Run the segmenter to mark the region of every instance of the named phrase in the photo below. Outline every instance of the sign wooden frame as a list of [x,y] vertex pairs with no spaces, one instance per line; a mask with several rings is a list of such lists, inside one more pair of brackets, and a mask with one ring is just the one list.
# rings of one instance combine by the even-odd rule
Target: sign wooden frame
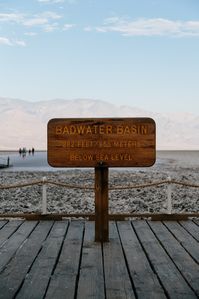
[[73,118],[61,119],[51,119],[48,123],[48,163],[54,167],[95,167],[95,241],[107,242],[109,238],[108,225],[108,167],[148,167],[154,165],[156,158],[156,127],[154,119],[148,118]]
[[92,119],[85,118],[81,119],[53,119],[48,122],[48,162],[51,166],[58,167],[96,167],[100,166],[113,167],[147,167],[153,165],[155,161],[155,122],[150,118],[114,118],[110,119],[104,118],[94,118]]

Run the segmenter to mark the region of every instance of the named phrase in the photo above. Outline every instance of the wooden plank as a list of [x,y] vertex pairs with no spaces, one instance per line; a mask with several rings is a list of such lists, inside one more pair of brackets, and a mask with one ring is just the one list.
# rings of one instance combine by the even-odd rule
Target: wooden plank
[[23,222],[24,221],[19,220],[17,221],[11,221],[7,222],[7,224],[3,227],[2,228],[0,231],[0,248],[5,242],[6,241],[7,241],[12,234],[16,231]]
[[162,221],[167,220],[165,221],[170,220],[174,221],[183,220],[188,220],[188,215],[184,214],[155,214],[151,216],[151,220],[154,221]]
[[85,233],[83,247],[81,265],[77,293],[77,299],[105,299],[104,287],[103,264],[102,258],[101,243],[94,243],[94,222],[85,222]]
[[199,228],[196,223],[192,222],[194,221],[188,220],[190,221],[180,221],[180,224],[195,238],[198,242],[199,240]]
[[130,222],[125,221],[123,222],[118,222],[117,224],[125,256],[127,261],[127,265],[134,285],[137,297],[139,299],[151,298],[156,299],[166,298],[164,291],[160,284],[156,274],[151,267],[146,255],[145,254],[139,241],[138,240],[136,235],[132,228]]
[[75,296],[76,286],[79,270],[82,246],[83,233],[84,227],[84,222],[78,221],[71,221],[66,237],[64,241],[60,257],[53,274],[51,277],[50,283],[45,298],[48,299],[57,298],[61,299],[68,298],[73,299]]
[[193,222],[199,226],[199,220],[197,219],[193,219]]
[[25,298],[23,299],[30,298],[28,299],[35,298],[43,298],[45,293],[54,267],[57,261],[58,256],[60,251],[64,236],[66,232],[68,225],[68,221],[61,222],[55,222],[50,233],[48,237],[45,241],[43,247],[41,251],[37,257],[30,271],[26,277],[24,282],[19,292],[15,298]]
[[5,220],[0,220],[0,228],[1,230],[4,225],[5,227],[5,224],[9,221]]
[[178,240],[181,244],[198,263],[199,263],[199,245],[197,241],[181,226],[176,222],[170,221],[163,222],[167,227]]
[[0,299],[6,299],[13,298],[18,290],[31,266],[41,247],[42,243],[45,239],[50,230],[53,223],[52,220],[48,222],[40,222],[36,227],[22,247],[20,247],[15,256],[6,267],[3,272],[0,273]]
[[125,262],[125,260],[122,249],[119,237],[115,223],[111,222],[109,226],[110,232],[110,242],[103,244],[104,266],[105,279],[106,291],[106,299],[125,299],[135,298],[135,296],[132,285]]
[[149,222],[149,224],[156,236],[160,241],[162,245],[165,249],[183,276],[189,284],[199,298],[199,266],[191,257],[187,252],[175,238],[162,223],[158,222],[160,223]]
[[107,242],[109,238],[109,232],[108,211],[108,167],[96,167],[95,170],[95,241],[98,242]]
[[165,250],[161,245],[159,241],[151,230],[148,224],[144,221],[132,221],[132,224],[139,239],[142,244],[151,264],[158,276],[169,298],[174,299],[178,298],[180,299],[197,298],[196,296],[182,276],[180,272],[170,258]]
[[100,166],[111,167],[136,167],[151,166],[154,164],[156,157],[156,153],[155,149],[156,145],[155,135],[156,131],[156,126],[154,120],[150,118],[114,118],[110,119],[106,118],[97,118],[63,119],[53,119],[48,122],[48,163],[54,167],[96,167]]
[[26,222],[22,223],[22,224],[8,240],[7,242],[3,244],[3,245],[0,249],[0,257],[1,255],[0,264],[0,273],[5,266],[8,263],[15,253],[20,246],[27,238],[31,233],[37,224],[37,222],[33,221],[35,222]]

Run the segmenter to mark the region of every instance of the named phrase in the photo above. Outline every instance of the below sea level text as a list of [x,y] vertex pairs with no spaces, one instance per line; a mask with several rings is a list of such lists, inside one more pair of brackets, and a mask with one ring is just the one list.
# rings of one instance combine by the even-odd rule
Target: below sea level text
[[67,155],[67,160],[72,161],[105,161],[103,162],[110,161],[132,161],[134,160],[134,156],[131,154],[126,153],[106,154],[101,153],[95,154],[81,154],[71,153]]

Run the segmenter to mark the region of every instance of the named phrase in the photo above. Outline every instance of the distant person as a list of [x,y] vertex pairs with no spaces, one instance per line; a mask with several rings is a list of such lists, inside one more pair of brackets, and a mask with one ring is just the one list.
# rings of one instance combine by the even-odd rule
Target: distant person
[[10,157],[8,155],[7,162],[7,167],[9,167],[10,163]]
[[32,148],[32,155],[34,155],[35,150],[36,149]]
[[22,158],[25,158],[26,156],[26,152],[27,152],[25,147],[23,147],[22,150],[21,154],[22,152]]
[[19,153],[20,157],[22,153],[22,149],[20,148],[19,148]]
[[29,149],[28,153],[29,151],[29,156],[31,153],[31,149]]

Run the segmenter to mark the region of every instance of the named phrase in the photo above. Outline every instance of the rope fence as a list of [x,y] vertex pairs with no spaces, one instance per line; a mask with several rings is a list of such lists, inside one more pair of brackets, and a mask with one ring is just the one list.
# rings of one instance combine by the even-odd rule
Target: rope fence
[[[41,180],[35,181],[27,183],[16,184],[12,185],[0,185],[0,190],[6,189],[10,189],[26,187],[36,185],[50,184],[52,185],[64,187],[70,189],[76,189],[91,190],[95,190],[95,188],[94,187],[86,186],[72,185],[59,182],[55,182],[44,178]],[[167,179],[168,180],[164,180],[151,183],[137,185],[119,186],[109,187],[109,190],[113,191],[116,190],[138,189],[144,188],[157,186],[167,184],[174,184],[184,186],[186,187],[199,188],[199,185],[188,183],[180,182],[175,180]]]
[[[0,190],[7,190],[16,188],[20,188],[38,185],[42,185],[42,214],[47,214],[47,185],[52,185],[69,189],[78,189],[90,191],[94,191],[95,189],[94,187],[90,186],[83,186],[67,184],[61,182],[57,182],[46,179],[44,176],[42,180],[33,181],[28,183],[22,183],[10,185],[0,185]],[[172,180],[169,176],[167,180],[164,180],[150,183],[134,185],[122,186],[118,186],[110,187],[109,190],[112,191],[120,190],[141,189],[151,187],[156,187],[162,185],[167,185],[167,191],[166,189],[167,197],[167,213],[170,214],[172,213],[172,185],[177,185],[185,187],[194,188],[199,188],[199,185],[188,182],[181,182],[174,180]]]

